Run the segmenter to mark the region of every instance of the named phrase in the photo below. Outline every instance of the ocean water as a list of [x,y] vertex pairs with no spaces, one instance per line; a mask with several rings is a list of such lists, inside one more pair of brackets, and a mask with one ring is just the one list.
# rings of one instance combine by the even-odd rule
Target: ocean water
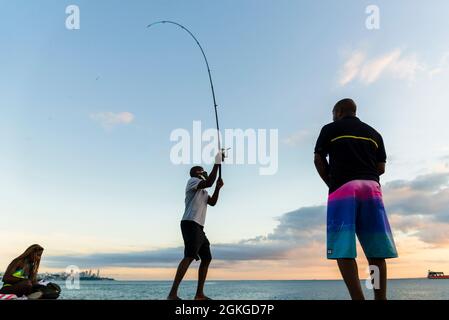
[[[337,280],[300,280],[296,281],[207,281],[205,288],[205,293],[215,300],[228,300],[232,299],[245,300],[344,300],[349,298],[344,283]],[[64,282],[58,282],[62,287],[61,299],[116,300],[114,299],[139,300],[165,299],[171,287],[171,281],[80,281],[80,289],[67,289]],[[417,299],[422,300],[436,299],[449,300],[449,280],[406,279],[390,280],[388,284],[388,298],[399,300]],[[196,281],[184,281],[180,286],[179,296],[184,299],[193,299],[196,288]],[[365,289],[366,299],[372,299],[373,295],[371,290]]]

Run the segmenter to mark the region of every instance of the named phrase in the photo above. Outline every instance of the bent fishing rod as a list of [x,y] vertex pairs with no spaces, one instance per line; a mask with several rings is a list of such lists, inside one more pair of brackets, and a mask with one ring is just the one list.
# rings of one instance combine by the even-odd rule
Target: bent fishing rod
[[[207,68],[212,96],[214,108],[218,143],[218,150],[222,152],[222,161],[224,161],[225,154],[224,156],[225,149],[221,149],[220,132],[219,123],[218,119],[218,115],[216,99],[215,94],[213,82],[209,65],[206,55],[200,43],[191,31],[179,23],[172,21],[162,20],[164,21],[158,21],[150,24],[146,27],[149,28],[158,24],[166,24],[166,23],[174,25],[182,29],[188,33],[194,40],[198,46],[201,51],[203,57]],[[219,171],[219,176],[221,179],[221,165]]]

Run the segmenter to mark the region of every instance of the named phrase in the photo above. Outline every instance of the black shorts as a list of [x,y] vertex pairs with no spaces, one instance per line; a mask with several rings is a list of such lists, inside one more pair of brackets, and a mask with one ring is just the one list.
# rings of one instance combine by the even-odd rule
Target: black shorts
[[185,246],[184,255],[185,258],[192,258],[196,260],[211,260],[212,258],[210,248],[210,244],[204,232],[203,228],[204,227],[193,221],[187,220],[182,220],[181,223],[181,229],[184,241]]

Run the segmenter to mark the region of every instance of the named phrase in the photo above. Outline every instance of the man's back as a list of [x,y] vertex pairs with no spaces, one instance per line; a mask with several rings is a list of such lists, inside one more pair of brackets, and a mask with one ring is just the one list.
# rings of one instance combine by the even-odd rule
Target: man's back
[[[374,288],[375,300],[386,300],[387,269],[385,259],[398,257],[393,237],[382,198],[382,193],[378,178],[385,170],[386,154],[382,137],[376,130],[361,121],[356,117],[357,107],[352,99],[346,98],[337,102],[332,111],[334,122],[326,125],[322,128],[315,147],[314,163],[320,176],[329,188],[329,192],[327,204],[326,246],[328,259],[337,260],[338,266],[352,299],[363,300],[364,296],[360,283],[356,259],[357,255],[356,239],[358,239],[369,264],[378,267],[379,286]],[[329,162],[325,159],[329,155]]]
[[330,193],[334,191],[347,182],[354,180],[372,180],[379,181],[379,176],[377,164],[386,161],[386,153],[382,137],[377,131],[354,116],[348,116],[326,125],[322,129],[314,151],[324,157],[329,156]]

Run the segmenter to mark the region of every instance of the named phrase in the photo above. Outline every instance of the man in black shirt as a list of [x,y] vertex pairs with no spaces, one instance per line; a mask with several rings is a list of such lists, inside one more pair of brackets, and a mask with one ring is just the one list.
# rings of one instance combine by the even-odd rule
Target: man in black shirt
[[371,267],[375,268],[374,276],[378,270],[380,281],[374,283],[375,299],[386,299],[386,290],[387,272],[385,258],[397,258],[397,252],[383,203],[379,178],[385,171],[386,153],[382,137],[376,130],[359,120],[356,116],[356,105],[352,99],[343,99],[334,106],[333,113],[333,122],[324,126],[321,131],[315,147],[315,166],[320,176],[329,188],[329,194],[327,210],[327,259],[336,259],[340,270],[351,295],[352,299],[365,299],[361,288],[356,260],[356,234]]

